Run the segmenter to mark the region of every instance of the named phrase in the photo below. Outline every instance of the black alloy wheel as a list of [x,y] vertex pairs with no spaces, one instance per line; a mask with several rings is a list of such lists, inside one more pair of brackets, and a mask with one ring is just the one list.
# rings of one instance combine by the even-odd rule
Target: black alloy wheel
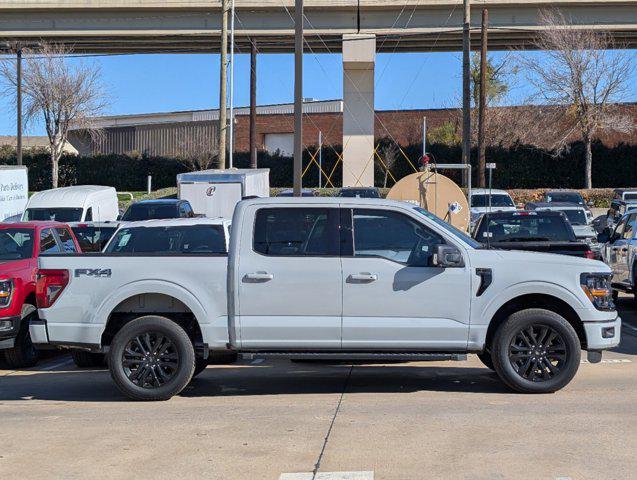
[[178,370],[179,366],[179,357],[172,339],[160,332],[150,331],[134,337],[127,344],[122,355],[122,364],[126,375],[131,382],[139,387],[152,389],[160,387],[172,379]]
[[509,347],[509,360],[514,369],[523,379],[533,382],[542,382],[550,380],[557,376],[567,365],[569,360],[568,347],[559,332],[547,325],[539,324],[532,324],[520,330],[513,338]]

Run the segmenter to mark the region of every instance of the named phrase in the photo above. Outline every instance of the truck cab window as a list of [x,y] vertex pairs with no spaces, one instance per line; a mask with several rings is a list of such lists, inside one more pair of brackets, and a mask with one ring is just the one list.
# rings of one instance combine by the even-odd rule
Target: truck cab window
[[354,245],[354,257],[379,257],[407,265],[421,267],[430,266],[436,245],[445,243],[441,236],[407,216],[400,213],[387,210],[355,209],[353,213]]
[[77,251],[75,244],[72,237],[70,233],[67,229],[63,228],[56,229],[64,254],[65,253],[76,253]]
[[275,256],[334,256],[339,254],[338,209],[334,208],[266,208],[258,210],[256,216],[253,247],[256,252],[266,255]]
[[40,253],[44,254],[53,253],[60,253],[60,249],[57,243],[53,233],[52,229],[43,229],[40,234]]
[[89,207],[86,213],[84,221],[92,221],[93,219],[92,211],[92,207]]

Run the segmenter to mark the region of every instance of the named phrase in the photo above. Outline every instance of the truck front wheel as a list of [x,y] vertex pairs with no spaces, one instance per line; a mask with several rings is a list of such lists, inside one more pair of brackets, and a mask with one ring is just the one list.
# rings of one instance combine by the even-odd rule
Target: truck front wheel
[[515,391],[526,393],[552,393],[566,386],[572,379],[579,368],[581,352],[578,336],[570,323],[557,313],[542,309],[527,309],[512,314],[501,324],[496,332],[492,347],[492,357],[495,370],[504,383]]
[[166,400],[180,393],[188,384],[193,376],[195,368],[195,354],[192,342],[184,330],[179,325],[167,318],[156,316],[144,316],[136,319],[126,324],[114,337],[109,352],[109,370],[114,381],[122,393],[133,400]]

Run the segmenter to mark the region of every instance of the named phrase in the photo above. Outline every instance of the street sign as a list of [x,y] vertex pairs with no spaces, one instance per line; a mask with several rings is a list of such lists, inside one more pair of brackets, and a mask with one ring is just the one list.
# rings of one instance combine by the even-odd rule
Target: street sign
[[496,169],[496,163],[486,163],[486,168],[489,169]]

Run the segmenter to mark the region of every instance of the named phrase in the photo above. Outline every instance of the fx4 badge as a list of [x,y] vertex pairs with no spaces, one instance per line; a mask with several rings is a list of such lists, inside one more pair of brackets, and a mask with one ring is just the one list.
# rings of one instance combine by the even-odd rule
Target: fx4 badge
[[111,269],[102,269],[96,268],[98,269],[76,269],[74,276],[76,277],[85,276],[99,278],[111,278]]

